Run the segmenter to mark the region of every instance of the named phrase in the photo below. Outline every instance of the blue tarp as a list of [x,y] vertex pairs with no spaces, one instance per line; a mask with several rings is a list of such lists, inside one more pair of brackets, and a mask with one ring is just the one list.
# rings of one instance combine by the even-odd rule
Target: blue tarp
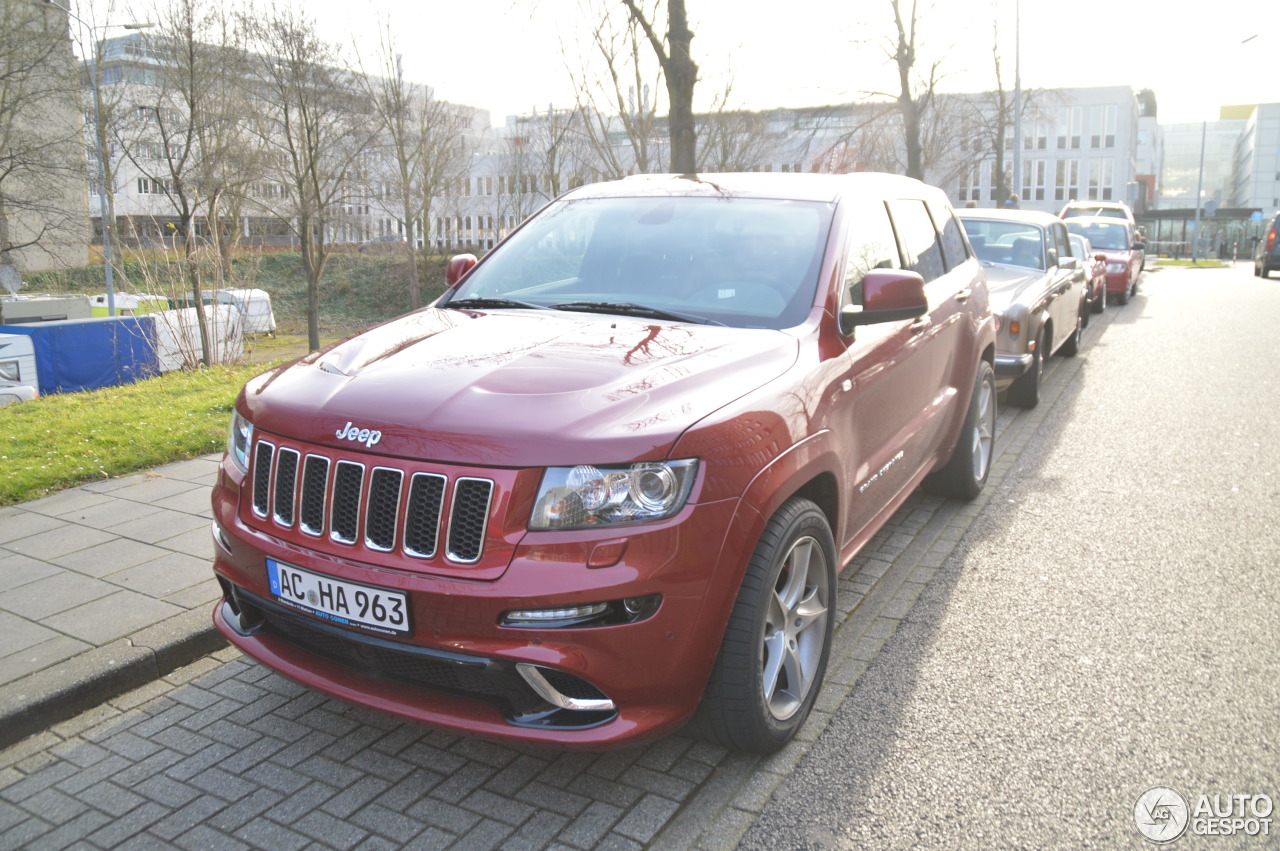
[[13,325],[0,325],[0,333],[22,334],[32,338],[41,395],[88,390],[131,383],[159,373],[155,344],[154,317],[145,315],[108,317]]

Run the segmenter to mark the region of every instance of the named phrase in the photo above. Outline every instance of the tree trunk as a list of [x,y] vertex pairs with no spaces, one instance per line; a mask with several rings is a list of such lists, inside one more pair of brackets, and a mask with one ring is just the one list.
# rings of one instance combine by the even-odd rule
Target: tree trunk
[[664,72],[670,105],[668,118],[671,147],[670,166],[672,173],[691,174],[696,172],[696,128],[693,112],[693,93],[697,78],[697,66],[692,59],[691,48],[692,33],[689,29],[684,0],[668,0],[668,15],[667,50],[633,0],[622,0],[632,18],[643,30]]
[[671,170],[679,175],[696,173],[696,131],[693,111],[693,94],[697,76],[697,66],[691,57],[691,41],[694,34],[689,30],[684,0],[668,0],[668,26],[669,56],[665,64],[668,93],[670,102],[669,129],[671,140]]

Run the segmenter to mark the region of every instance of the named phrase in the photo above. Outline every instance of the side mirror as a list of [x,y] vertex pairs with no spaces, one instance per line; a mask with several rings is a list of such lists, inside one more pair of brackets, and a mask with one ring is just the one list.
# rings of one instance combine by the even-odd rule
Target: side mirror
[[1099,253],[1095,254],[1093,259],[1097,261],[1106,262],[1107,260],[1107,256],[1103,254]]
[[1146,246],[1144,242],[1140,241],[1134,243],[1133,248],[1134,250],[1145,251]]
[[925,315],[928,311],[928,301],[922,276],[915,272],[904,270],[871,270],[863,278],[863,305],[846,305],[841,312],[842,331],[849,334],[855,326],[905,320]]
[[471,254],[461,254],[453,257],[448,262],[445,275],[447,284],[450,288],[455,287],[478,262],[477,258]]
[[1060,269],[1067,270],[1074,270],[1080,268],[1079,259],[1073,256],[1069,256],[1060,258],[1058,264]]

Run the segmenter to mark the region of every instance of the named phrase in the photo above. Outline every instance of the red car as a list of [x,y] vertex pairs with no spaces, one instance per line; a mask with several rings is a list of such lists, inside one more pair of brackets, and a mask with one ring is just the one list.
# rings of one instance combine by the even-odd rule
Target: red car
[[1098,253],[1106,259],[1107,291],[1121,305],[1127,304],[1129,300],[1137,291],[1140,275],[1144,267],[1145,257],[1145,243],[1140,240],[1133,225],[1110,217],[1073,217],[1065,221],[1070,232],[1084,236]]
[[576,189],[548,205],[479,262],[464,255],[449,264],[450,291],[435,304],[251,380],[239,396],[213,499],[216,574],[225,596],[213,615],[220,631],[246,654],[298,681],[347,701],[470,735],[592,749],[642,741],[693,723],[694,731],[730,747],[767,753],[789,742],[807,716],[821,685],[833,634],[837,573],[920,484],[961,499],[976,496],[988,476],[995,423],[994,332],[985,279],[941,190],[887,174],[643,176]]
[[1072,233],[1069,237],[1073,250],[1072,254],[1078,258],[1085,276],[1087,296],[1092,314],[1104,312],[1108,301],[1107,294],[1106,260],[1105,256],[1095,251],[1087,239],[1080,235]]

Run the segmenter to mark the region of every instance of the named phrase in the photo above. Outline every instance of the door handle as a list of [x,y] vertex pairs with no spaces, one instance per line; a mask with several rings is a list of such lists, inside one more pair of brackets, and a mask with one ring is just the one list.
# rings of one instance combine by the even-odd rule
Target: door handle
[[972,296],[972,290],[969,288],[965,288],[957,293],[955,297],[956,301],[963,303],[967,301]]
[[932,320],[930,316],[926,315],[916,320],[909,326],[909,330],[914,334],[922,332],[931,326]]

